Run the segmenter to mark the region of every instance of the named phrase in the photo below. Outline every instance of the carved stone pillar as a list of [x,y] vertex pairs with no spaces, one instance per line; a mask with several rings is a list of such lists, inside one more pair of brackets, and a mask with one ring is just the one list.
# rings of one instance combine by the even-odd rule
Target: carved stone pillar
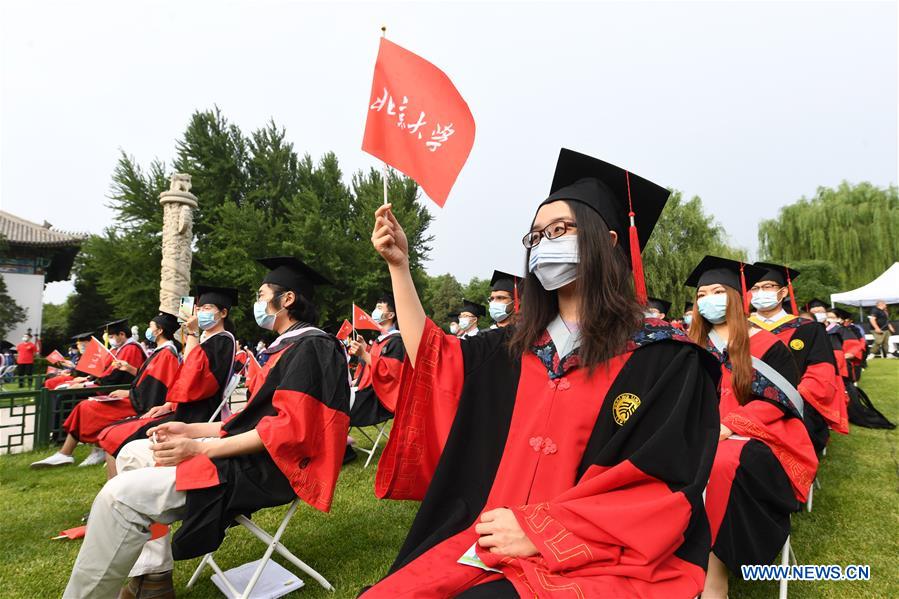
[[189,295],[191,274],[192,252],[192,232],[193,212],[198,206],[197,198],[190,193],[191,177],[186,174],[174,174],[171,179],[170,190],[160,193],[160,202],[163,206],[164,216],[162,238],[162,250],[160,296],[159,310],[172,314],[177,314],[181,296]]

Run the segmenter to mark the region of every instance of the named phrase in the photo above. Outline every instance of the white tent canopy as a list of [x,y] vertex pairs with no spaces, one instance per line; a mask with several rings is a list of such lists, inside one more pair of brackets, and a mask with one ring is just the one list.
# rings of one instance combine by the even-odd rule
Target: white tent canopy
[[873,306],[879,301],[884,301],[888,304],[899,304],[899,262],[894,262],[888,269],[874,280],[859,288],[849,291],[831,294],[830,298],[832,304],[837,303],[854,306],[864,307]]

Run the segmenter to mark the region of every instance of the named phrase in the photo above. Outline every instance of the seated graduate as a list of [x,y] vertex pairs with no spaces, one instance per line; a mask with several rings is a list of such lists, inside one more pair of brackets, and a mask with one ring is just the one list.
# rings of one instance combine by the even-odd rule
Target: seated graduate
[[[463,298],[461,307],[458,312],[458,327],[456,336],[460,338],[465,339],[476,336],[480,333],[478,326],[478,319],[486,315],[487,311],[483,305]],[[451,316],[457,315],[455,313]]]
[[[63,424],[67,437],[61,449],[55,455],[32,464],[32,468],[60,465],[73,462],[72,454],[78,443],[97,444],[103,429],[116,422],[143,414],[153,407],[164,403],[167,392],[177,376],[180,364],[180,355],[172,339],[178,328],[176,317],[162,312],[150,322],[145,335],[157,342],[157,348],[137,370],[129,362],[117,361],[116,368],[132,375],[133,379],[129,390],[116,390],[109,393],[109,398],[117,398],[113,401],[80,401]],[[96,446],[91,454],[79,466],[95,465],[105,461],[105,450]]]
[[853,323],[852,313],[840,308],[830,308],[825,315],[825,320],[829,315],[839,321],[838,333],[842,343],[849,374],[849,380],[856,384],[860,379],[863,368],[863,364],[867,356],[867,343],[864,336]]
[[494,323],[490,328],[492,329],[506,327],[513,323],[514,317],[520,310],[521,277],[500,271],[495,270],[491,279],[491,290],[489,301],[488,311]]
[[764,269],[713,256],[706,256],[689,276],[685,285],[698,288],[689,335],[694,341],[705,345],[719,358],[722,375],[720,385],[720,439],[705,497],[705,502],[712,534],[712,547],[703,597],[727,597],[728,570],[738,574],[742,565],[770,564],[782,547],[790,530],[790,514],[804,502],[817,470],[817,457],[802,420],[803,400],[795,386],[799,381],[798,370],[789,349],[776,335],[749,325],[743,291],[765,275]]
[[385,294],[378,301],[371,315],[381,331],[369,349],[364,341],[350,340],[349,353],[359,359],[361,365],[356,374],[356,391],[350,415],[352,426],[367,426],[382,422],[392,416],[396,405],[405,350],[397,323],[395,303],[392,294]]
[[[777,335],[791,351],[799,370],[800,380],[797,387],[805,403],[803,419],[815,449],[820,453],[828,442],[831,429],[846,435],[849,429],[842,384],[837,378],[837,368],[825,327],[816,321],[799,318],[791,282],[800,275],[799,271],[781,265],[757,261],[754,265],[765,270],[765,275],[750,288],[752,305],[756,310],[750,317],[751,324]],[[790,315],[784,308],[786,303],[795,313]]]
[[[118,385],[130,384],[134,377],[134,373],[143,363],[147,356],[140,344],[131,337],[131,331],[126,318],[105,324],[98,332],[101,337],[105,335],[108,340],[111,352],[115,360],[100,377],[89,376],[77,377],[71,380],[66,386],[71,389],[82,388],[93,386]],[[134,370],[119,368],[123,362],[131,366]]]
[[645,320],[628,269],[627,243],[630,188],[636,215],[632,259],[639,274],[639,256],[669,195],[667,190],[603,161],[562,149],[549,197],[540,204],[524,241],[530,269],[523,285],[522,310],[513,326],[487,331],[463,341],[447,334],[426,318],[410,275],[407,238],[388,205],[377,209],[372,243],[388,264],[408,358],[392,432],[377,471],[376,492],[379,497],[424,500],[389,575],[362,594],[366,597],[694,597],[702,587],[710,536],[701,496],[709,474],[718,435],[715,383],[720,371],[713,357],[666,323]]
[[237,301],[237,290],[232,288],[205,286],[198,286],[195,312],[181,327],[185,340],[183,352],[183,362],[173,383],[168,389],[164,403],[152,407],[138,419],[132,419],[112,425],[100,434],[100,446],[113,457],[127,442],[146,438],[146,430],[167,420],[175,420],[188,423],[206,422],[214,415],[221,405],[226,388],[233,374],[235,359],[236,342],[230,330],[229,311]]
[[646,310],[645,314],[646,318],[653,318],[663,320],[668,320],[668,315],[670,311],[671,303],[667,301],[652,297],[647,298]]
[[[346,353],[339,341],[314,326],[318,314],[313,302],[313,286],[329,283],[323,277],[295,258],[272,258],[259,261],[269,269],[258,291],[254,312],[257,324],[280,335],[266,350],[269,359],[263,372],[256,378],[246,407],[223,423],[164,422],[148,431],[158,442],[136,441],[126,446],[118,455],[119,475],[107,482],[93,503],[85,537],[65,592],[64,597],[113,597],[140,555],[142,574],[128,585],[132,590],[153,582],[158,596],[171,596],[172,559],[189,559],[215,550],[222,543],[226,529],[237,514],[250,514],[262,508],[286,504],[298,497],[317,510],[329,511],[343,455],[348,426],[349,388]],[[155,551],[149,560],[141,552],[159,541],[168,544],[167,536],[149,543],[151,522],[168,523],[184,520],[172,540],[171,550]]]
[[89,332],[74,335],[71,339],[74,343],[75,352],[70,351],[68,360],[60,363],[65,369],[54,376],[45,379],[44,386],[52,391],[63,384],[70,383],[76,377],[75,370],[80,355],[84,353],[85,349],[93,334]]

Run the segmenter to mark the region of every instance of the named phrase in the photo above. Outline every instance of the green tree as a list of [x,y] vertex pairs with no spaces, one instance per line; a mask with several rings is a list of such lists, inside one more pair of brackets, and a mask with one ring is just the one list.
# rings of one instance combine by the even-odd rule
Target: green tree
[[761,221],[759,228],[760,253],[766,260],[791,265],[807,260],[823,260],[834,264],[839,274],[839,285],[844,288],[854,288],[868,283],[879,275],[899,257],[899,193],[896,186],[880,188],[866,182],[853,185],[844,181],[836,188],[820,187],[812,199],[803,198],[793,204],[783,207],[775,219]]
[[426,314],[439,326],[446,328],[449,320],[449,314],[458,310],[463,298],[463,287],[450,273],[427,278],[423,287],[418,287]]
[[746,261],[746,254],[744,250],[729,245],[724,229],[709,215],[705,213],[701,199],[695,196],[685,201],[680,191],[673,191],[642,254],[648,295],[671,301],[673,315],[681,315],[684,302],[692,299],[694,291],[684,286],[686,278],[703,257],[709,254]]
[[41,332],[42,350],[44,355],[49,354],[52,350],[57,349],[65,353],[68,339],[72,336],[68,331],[68,314],[71,304],[71,297],[61,304],[43,303],[42,315]]
[[790,263],[791,267],[800,272],[799,276],[793,281],[794,293],[800,309],[813,298],[819,298],[828,302],[830,294],[840,290],[840,272],[833,263],[822,260],[807,260]]

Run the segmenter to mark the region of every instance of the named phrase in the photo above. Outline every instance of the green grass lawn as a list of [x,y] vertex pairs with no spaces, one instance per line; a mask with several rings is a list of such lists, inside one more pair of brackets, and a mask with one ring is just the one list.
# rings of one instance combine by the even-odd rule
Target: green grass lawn
[[[872,579],[868,582],[790,583],[790,597],[886,597],[899,595],[899,431],[881,431],[853,428],[849,436],[835,435],[819,473],[823,488],[815,492],[814,512],[797,514],[793,520],[793,545],[800,564],[871,564]],[[100,467],[30,471],[27,464],[51,452],[47,451],[0,457],[0,505],[4,509],[0,531],[0,590],[2,598],[60,597],[79,548],[81,541],[50,541],[60,530],[77,525],[106,478]],[[338,591],[332,595],[307,578],[307,587],[293,595],[300,597],[354,597],[362,586],[373,583],[386,572],[409,526],[418,504],[378,500],[373,496],[374,465],[363,470],[361,457],[342,472],[331,514],[322,514],[304,505],[295,517],[283,540],[286,546],[329,579]],[[893,422],[899,421],[899,360],[874,360],[863,378],[863,386],[875,403]],[[224,570],[260,557],[265,547],[242,528],[232,529],[215,557]],[[777,583],[749,583],[733,580],[730,597],[768,598],[777,596]],[[177,593],[188,596],[185,586],[199,559],[176,563],[175,573]],[[258,512],[254,519],[270,532],[275,530],[286,508]],[[221,596],[209,579],[209,570],[188,595],[199,598]],[[80,446],[75,455],[78,461],[87,455],[88,448]]]

